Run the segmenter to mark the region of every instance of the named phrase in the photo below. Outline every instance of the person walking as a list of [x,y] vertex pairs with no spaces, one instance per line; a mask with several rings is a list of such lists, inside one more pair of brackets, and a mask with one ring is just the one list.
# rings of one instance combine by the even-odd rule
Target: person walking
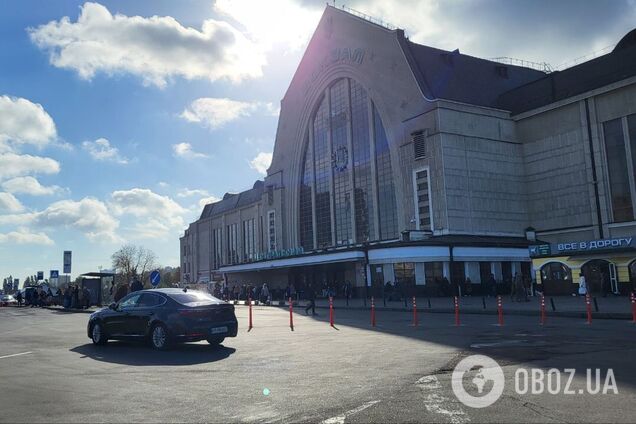
[[308,315],[308,311],[311,309],[312,313],[312,317],[316,315],[315,310],[315,306],[316,294],[314,289],[311,285],[307,287],[306,295],[306,299],[308,302],[307,306],[305,308],[305,314]]
[[79,288],[76,286],[75,285],[73,289],[72,300],[72,308],[78,308],[80,307],[79,296]]
[[352,289],[350,281],[347,281],[344,286],[344,296],[348,305],[348,302],[351,297],[352,293]]
[[583,273],[579,273],[579,279],[578,286],[579,284],[578,290],[578,294],[581,296],[585,296],[588,292],[586,279]]
[[235,282],[235,284],[233,287],[233,296],[235,301],[237,301],[239,300],[240,290],[239,286]]
[[523,277],[519,273],[515,273],[515,275],[513,283],[513,287],[515,287],[516,301],[519,302],[524,302],[528,301],[527,292],[523,281]]
[[269,290],[267,283],[263,283],[260,294],[261,303],[266,304],[269,302],[270,293]]
[[139,279],[135,278],[131,284],[130,292],[134,292],[138,291],[143,290],[143,285]]
[[17,293],[16,299],[18,303],[18,307],[20,307],[22,306],[23,296],[22,298],[22,293],[23,292],[19,291]]
[[491,273],[489,278],[488,278],[486,287],[487,293],[490,296],[496,297],[497,293],[497,285],[496,280],[494,274]]
[[124,297],[128,294],[128,286],[125,284],[121,284],[115,293],[114,300],[116,302],[118,302]]
[[82,305],[83,309],[87,309],[89,308],[91,303],[90,300],[90,292],[86,286],[83,286],[82,289],[83,299],[83,303]]
[[472,292],[472,282],[470,278],[471,277],[466,277],[464,284],[464,296],[471,296]]

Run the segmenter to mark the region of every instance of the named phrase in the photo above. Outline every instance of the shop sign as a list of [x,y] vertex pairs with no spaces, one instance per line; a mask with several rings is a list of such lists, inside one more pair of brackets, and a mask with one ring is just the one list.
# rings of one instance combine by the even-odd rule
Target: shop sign
[[539,245],[529,246],[529,254],[531,257],[542,256],[549,256],[551,253],[551,248],[550,244],[541,244],[543,245]]
[[557,252],[562,253],[581,251],[591,251],[605,249],[613,249],[629,247],[633,246],[633,237],[626,237],[624,238],[619,238],[595,240],[577,242],[561,243],[556,244]]
[[301,246],[296,248],[278,250],[255,254],[255,261],[276,259],[303,254],[304,250]]

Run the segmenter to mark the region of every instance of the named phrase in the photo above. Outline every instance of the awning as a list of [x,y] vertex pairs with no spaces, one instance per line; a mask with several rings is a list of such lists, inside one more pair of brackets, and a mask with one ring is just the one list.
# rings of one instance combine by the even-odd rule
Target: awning
[[330,263],[356,261],[364,259],[364,252],[360,251],[346,251],[344,252],[339,252],[310,255],[259,262],[221,267],[218,271],[224,273],[254,271],[261,271],[273,269]]
[[529,252],[527,248],[480,247],[455,247],[453,250],[453,256],[454,260],[463,261],[469,261],[473,262],[478,261],[530,261]]
[[401,247],[385,248],[369,250],[369,264],[389,263],[418,262],[449,261],[449,248],[446,246],[409,246],[407,247]]

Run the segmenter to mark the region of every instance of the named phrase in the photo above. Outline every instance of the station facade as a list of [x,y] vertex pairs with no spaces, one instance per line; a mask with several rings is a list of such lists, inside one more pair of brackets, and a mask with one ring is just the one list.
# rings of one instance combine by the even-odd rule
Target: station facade
[[225,195],[221,201],[206,206],[180,239],[182,281],[192,283],[267,284],[276,288],[294,284],[299,291],[308,286],[340,288],[348,281],[358,294],[384,286],[387,282],[398,283],[414,294],[438,295],[447,292],[444,279],[478,293],[486,293],[485,282],[494,275],[499,293],[504,293],[516,272],[542,286],[548,294],[571,293],[580,272],[586,273],[595,290],[625,293],[636,278],[636,245],[631,236],[636,233],[636,33],[627,34],[611,53],[557,73],[491,61],[412,43],[402,30],[387,27],[355,13],[327,6],[282,102],[273,156],[266,178],[244,192]]

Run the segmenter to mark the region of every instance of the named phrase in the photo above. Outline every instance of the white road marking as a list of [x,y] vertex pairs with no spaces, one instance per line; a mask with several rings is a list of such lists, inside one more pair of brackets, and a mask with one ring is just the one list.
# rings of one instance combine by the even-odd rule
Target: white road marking
[[2,356],[0,356],[0,359],[3,359],[13,357],[30,354],[32,353],[30,350],[29,352],[25,352],[14,354]]
[[432,375],[421,378],[414,384],[422,390],[424,397],[424,405],[429,412],[445,416],[449,419],[452,424],[461,424],[470,422],[469,418],[461,406],[451,406],[448,398],[441,394],[442,386],[437,376]]
[[504,340],[506,341],[487,343],[483,343],[471,344],[470,347],[473,348],[478,348],[491,347],[502,346],[511,345],[528,342],[528,340]]
[[346,412],[342,415],[330,418],[326,420],[322,421],[322,424],[344,424],[347,417],[353,415],[362,411],[380,402],[379,400],[374,400],[376,401],[371,401],[364,404],[356,408]]

